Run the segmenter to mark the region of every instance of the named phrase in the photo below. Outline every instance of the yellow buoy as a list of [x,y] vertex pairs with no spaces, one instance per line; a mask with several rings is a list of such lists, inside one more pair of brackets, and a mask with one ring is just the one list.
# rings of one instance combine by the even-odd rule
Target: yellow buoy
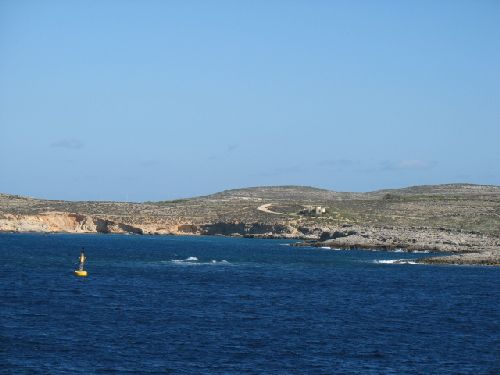
[[86,257],[84,252],[84,248],[82,248],[79,258],[79,269],[74,271],[74,274],[77,276],[82,277],[86,277],[87,275],[87,271],[84,270],[84,265],[86,261]]

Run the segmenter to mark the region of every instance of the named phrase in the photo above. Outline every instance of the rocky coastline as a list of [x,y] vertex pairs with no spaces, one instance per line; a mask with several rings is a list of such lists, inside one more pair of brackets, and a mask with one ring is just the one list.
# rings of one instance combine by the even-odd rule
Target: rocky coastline
[[412,253],[448,253],[444,256],[432,257],[423,257],[414,262],[425,264],[488,265],[500,266],[500,239],[482,234],[429,228],[367,228],[357,227],[346,230],[337,230],[333,232],[324,232],[319,240],[308,240],[292,244],[292,246],[307,246],[349,250],[353,249],[370,250],[400,251]]
[[500,238],[479,233],[449,230],[442,228],[424,228],[370,227],[347,225],[334,228],[329,227],[280,225],[258,223],[222,222],[198,224],[189,223],[181,223],[161,226],[137,224],[133,225],[95,217],[70,213],[53,212],[36,215],[6,215],[0,222],[0,232],[77,233],[104,233],[146,235],[217,235],[233,237],[280,239],[296,239],[301,241],[290,245],[298,247],[317,247],[348,250],[357,249],[413,252],[424,253],[430,252],[449,253],[450,255],[435,257],[426,257],[416,262],[431,264],[490,265],[500,265]]
[[[321,189],[302,187],[264,187],[227,191],[209,196],[175,201],[139,203],[115,202],[75,202],[42,200],[0,193],[0,232],[83,233],[112,233],[142,235],[216,235],[253,238],[281,238],[301,240],[292,246],[310,246],[337,249],[358,249],[446,253],[446,256],[424,257],[416,261],[428,264],[500,265],[500,188],[495,186],[463,185],[438,185],[368,193],[339,193]],[[309,215],[311,204],[323,207],[320,215]]]

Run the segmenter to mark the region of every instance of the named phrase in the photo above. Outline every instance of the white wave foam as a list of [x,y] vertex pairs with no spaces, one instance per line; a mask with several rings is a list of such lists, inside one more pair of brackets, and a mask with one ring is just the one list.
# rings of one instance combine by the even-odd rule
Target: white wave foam
[[172,263],[183,264],[192,264],[199,261],[197,257],[189,257],[185,259],[175,259],[171,261]]
[[405,252],[403,249],[395,249],[394,252],[398,253]]
[[219,261],[215,260],[211,260],[211,262],[209,263],[214,264],[231,264],[228,261],[224,260]]
[[332,248],[325,246],[319,248],[324,249],[330,250]]
[[375,260],[374,262],[378,264],[417,264],[417,263],[411,260],[407,259],[394,259],[390,260]]
[[189,257],[185,259],[174,259],[169,262],[180,265],[225,265],[232,264],[226,260],[222,260],[220,261],[216,260],[212,260],[209,262],[200,262],[198,258],[196,257]]
[[393,264],[398,260],[375,260],[374,262],[378,264]]
[[407,261],[403,261],[402,264],[409,264],[416,265],[417,263],[413,261],[409,260],[405,260]]

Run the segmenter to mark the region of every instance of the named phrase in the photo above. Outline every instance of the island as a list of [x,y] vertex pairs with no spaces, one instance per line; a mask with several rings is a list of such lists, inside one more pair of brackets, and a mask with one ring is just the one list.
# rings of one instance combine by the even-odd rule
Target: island
[[416,252],[441,252],[447,255],[436,257],[423,257],[419,262],[434,264],[500,265],[500,186],[463,184],[417,186],[368,192],[338,192],[305,186],[268,186],[229,190],[206,196],[166,201],[136,203],[125,202],[47,200],[8,194],[0,194],[0,232],[25,232],[110,233],[162,235],[217,235],[259,238],[285,238],[302,240],[293,246],[310,246],[337,249],[374,249]]

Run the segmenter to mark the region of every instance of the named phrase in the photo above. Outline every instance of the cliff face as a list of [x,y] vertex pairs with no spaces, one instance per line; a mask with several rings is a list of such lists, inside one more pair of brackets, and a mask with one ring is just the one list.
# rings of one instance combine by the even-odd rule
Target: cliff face
[[3,218],[0,218],[0,231],[27,232],[57,232],[80,233],[128,233],[143,234],[143,231],[139,228],[124,224],[80,214],[59,212],[48,212],[46,213],[31,215],[25,215],[5,214]]
[[84,215],[73,214],[54,212],[48,212],[48,213],[33,215],[27,215],[5,214],[3,218],[0,218],[0,229],[6,231],[27,232],[25,231],[42,232],[61,232],[86,233],[97,232],[98,225],[91,218]]
[[[458,259],[463,265],[467,262],[477,264],[500,264],[500,238],[477,233],[468,233],[464,232],[429,228],[375,228],[356,226],[350,226],[346,228],[338,228],[334,231],[323,232],[318,240],[311,240],[294,244],[294,246],[307,246],[349,249],[362,249],[403,250],[409,252],[427,252],[434,251],[438,252],[461,253],[460,257],[440,258],[440,263],[452,263],[451,260]],[[437,263],[435,260],[428,263]]]
[[[325,246],[334,248],[403,249],[410,251],[434,250],[458,253],[475,253],[488,254],[487,259],[500,259],[500,187],[472,185],[437,185],[364,193],[338,193],[320,189],[294,186],[280,187],[266,187],[232,190],[208,196],[174,201],[139,203],[111,202],[80,202],[52,201],[0,194],[0,231],[25,232],[112,233],[188,235],[216,235],[273,238],[295,238],[309,240],[303,245],[312,246]],[[307,207],[321,206],[327,212],[315,215]]]
[[307,236],[291,226],[254,223],[249,224],[243,223],[229,223],[221,222],[205,224],[196,224],[186,223],[165,225],[165,223],[153,224],[138,224],[132,225],[120,222],[79,214],[59,212],[48,212],[34,215],[24,215],[6,214],[0,220],[0,232],[36,232],[49,233],[53,232],[70,233],[103,233],[179,235],[213,235],[263,237],[281,237],[302,238]]

